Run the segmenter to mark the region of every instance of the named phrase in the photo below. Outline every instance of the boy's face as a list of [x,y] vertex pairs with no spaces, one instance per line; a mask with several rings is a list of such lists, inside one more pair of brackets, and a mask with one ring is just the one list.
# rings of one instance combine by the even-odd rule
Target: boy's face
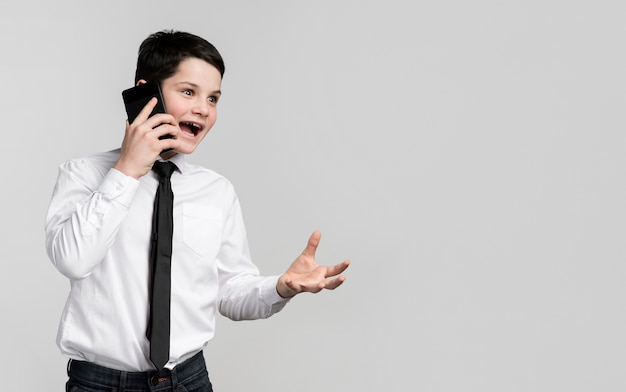
[[180,130],[179,136],[180,146],[176,151],[185,154],[192,154],[215,123],[217,113],[216,106],[221,93],[221,74],[214,66],[198,58],[187,58],[180,63],[176,73],[170,77],[162,81],[161,88],[163,97],[168,114],[172,115],[178,122]]

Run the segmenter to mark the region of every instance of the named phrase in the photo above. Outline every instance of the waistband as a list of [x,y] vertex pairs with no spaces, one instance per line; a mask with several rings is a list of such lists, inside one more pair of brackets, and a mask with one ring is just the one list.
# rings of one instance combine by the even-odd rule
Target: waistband
[[112,388],[116,388],[121,391],[134,389],[141,390],[156,391],[167,388],[177,388],[178,384],[196,376],[200,373],[206,371],[206,366],[202,350],[200,352],[177,366],[171,370],[166,369],[142,372],[129,372],[112,369],[94,364],[89,362],[76,360],[70,360],[68,364],[68,376],[77,380],[97,386]]

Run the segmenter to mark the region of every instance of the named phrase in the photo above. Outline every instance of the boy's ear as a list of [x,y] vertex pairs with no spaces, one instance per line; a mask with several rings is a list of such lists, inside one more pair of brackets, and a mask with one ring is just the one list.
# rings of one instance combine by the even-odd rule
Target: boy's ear
[[143,84],[147,83],[146,80],[142,79],[138,80],[136,85],[138,86]]

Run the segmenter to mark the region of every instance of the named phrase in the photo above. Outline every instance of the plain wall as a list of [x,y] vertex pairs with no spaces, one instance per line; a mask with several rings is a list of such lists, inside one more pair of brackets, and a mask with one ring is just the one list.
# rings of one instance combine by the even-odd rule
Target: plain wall
[[56,329],[70,284],[52,265],[45,254],[43,222],[59,164],[68,159],[118,147],[123,137],[125,115],[120,92],[132,85],[137,47],[148,34],[168,27],[202,35],[220,49],[227,65],[217,124],[191,159],[224,175],[234,183],[243,206],[253,258],[264,274],[281,274],[300,252],[313,229],[323,231],[317,259],[325,265],[352,259],[345,285],[333,292],[300,295],[272,319],[237,323],[219,317],[217,335],[204,352],[216,391],[545,391],[626,391],[626,263],[626,211],[624,106],[626,99],[624,2],[616,1],[533,0],[529,1],[243,1],[4,1],[0,6],[2,156],[10,168],[1,196],[3,228],[0,285],[2,391],[60,391],[64,389],[66,361],[55,346]]

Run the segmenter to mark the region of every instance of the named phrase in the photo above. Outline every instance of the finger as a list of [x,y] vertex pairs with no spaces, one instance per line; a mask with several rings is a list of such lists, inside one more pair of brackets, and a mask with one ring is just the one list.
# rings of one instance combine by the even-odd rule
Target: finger
[[172,115],[164,113],[157,113],[146,120],[145,124],[147,125],[152,129],[156,129],[163,125],[170,125],[178,128],[178,124],[176,120]]
[[161,124],[154,128],[154,136],[160,139],[164,139],[168,138],[173,139],[179,138],[178,137],[180,130],[178,126],[173,125],[169,123]]
[[321,236],[320,232],[316,230],[311,235],[309,239],[306,247],[302,253],[302,255],[307,256],[314,257],[315,255],[316,250],[319,244]]
[[[172,138],[169,138],[165,139],[159,140],[159,144],[161,151],[161,156],[163,157],[162,153],[167,153],[171,151],[177,151],[180,147],[180,142],[178,139]],[[166,159],[165,156],[164,159]]]
[[158,101],[157,97],[152,97],[142,109],[136,117],[133,123],[137,123],[140,124],[146,121],[148,118],[150,114],[156,105]]
[[344,260],[343,262],[336,265],[327,267],[326,273],[326,277],[328,277],[335,276],[340,274],[346,270],[350,264],[350,260]]
[[329,280],[328,280],[323,288],[327,289],[328,290],[333,290],[343,284],[345,280],[345,276],[339,276],[339,277]]

